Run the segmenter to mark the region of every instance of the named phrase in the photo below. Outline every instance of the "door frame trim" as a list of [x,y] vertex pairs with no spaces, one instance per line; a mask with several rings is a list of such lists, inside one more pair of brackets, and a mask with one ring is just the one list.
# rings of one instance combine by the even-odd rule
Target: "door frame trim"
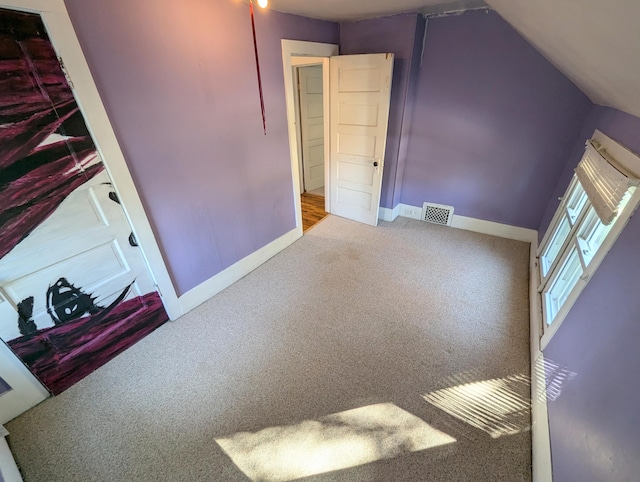
[[160,294],[169,317],[174,320],[183,314],[176,291],[154,234],[114,131],[82,50],[63,0],[0,0],[0,7],[13,10],[39,14],[44,23],[51,42],[67,73],[72,82],[72,91],[94,142],[120,200],[126,216],[134,232],[142,253]]
[[[321,43],[281,39],[286,106],[288,126],[291,167],[297,230],[301,237],[303,230],[302,226],[301,195],[299,182],[300,174],[295,109],[295,94],[293,82],[293,68],[292,57],[318,57],[323,58],[323,98],[325,118],[325,183],[330,180],[329,171],[330,167],[327,158],[329,152],[328,143],[331,139],[328,135],[329,109],[329,57],[338,55],[339,47],[335,44]],[[325,210],[330,213],[330,196],[325,196]],[[314,63],[318,63],[316,58]]]
[[0,424],[4,424],[30,409],[51,396],[49,392],[2,340],[0,340],[0,375],[9,385],[12,389],[0,396]]

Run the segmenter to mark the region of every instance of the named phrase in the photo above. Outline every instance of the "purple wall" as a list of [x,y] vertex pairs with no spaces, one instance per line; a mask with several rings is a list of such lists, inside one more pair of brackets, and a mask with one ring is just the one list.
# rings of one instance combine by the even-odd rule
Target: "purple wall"
[[[415,66],[414,58],[417,41],[421,48],[424,30],[424,18],[416,14],[405,14],[356,22],[342,23],[340,29],[340,51],[341,55],[375,53],[395,53],[388,129],[380,206],[390,208],[395,205],[394,198],[399,198],[406,154],[403,148],[408,134],[410,111],[406,109],[410,83],[411,66]],[[400,178],[396,175],[400,171]]]
[[421,206],[424,201],[453,205],[457,214],[523,227],[537,229],[549,199],[564,168],[580,128],[592,104],[582,92],[544,58],[498,15],[491,11],[474,11],[460,15],[428,19],[426,42],[413,119],[401,199],[404,204]]
[[[549,403],[549,418],[554,477],[557,482],[637,481],[640,473],[640,422],[638,374],[640,370],[640,258],[637,251],[640,246],[640,218],[637,214],[631,220],[588,284],[544,352],[546,358],[566,367],[577,374],[576,378],[566,384],[559,398]],[[640,152],[640,119],[610,108],[595,106],[583,129],[579,143],[583,144],[596,128],[635,152]],[[570,167],[561,182],[565,189],[572,171],[581,156],[581,148],[571,160]]]
[[255,11],[267,117],[267,136],[263,135],[261,121],[248,4],[219,0],[110,0],[65,0],[86,57],[179,294],[185,292],[295,227],[295,219],[280,42],[282,38],[335,43],[339,41],[339,25],[270,11]]
[[585,141],[591,137],[595,128],[595,114],[599,106],[593,105],[589,114],[583,124],[578,135],[575,140],[571,153],[568,157],[565,168],[558,180],[555,190],[551,196],[538,228],[538,241],[540,243],[559,205],[561,196],[563,196],[573,175],[576,166],[584,153],[585,147]]
[[413,50],[410,67],[406,98],[402,121],[402,128],[398,152],[398,160],[392,203],[386,207],[393,208],[400,202],[402,191],[402,186],[408,153],[414,108],[417,97],[417,90],[419,83],[419,79],[426,26],[426,18],[420,15],[417,20],[416,33],[415,33]]

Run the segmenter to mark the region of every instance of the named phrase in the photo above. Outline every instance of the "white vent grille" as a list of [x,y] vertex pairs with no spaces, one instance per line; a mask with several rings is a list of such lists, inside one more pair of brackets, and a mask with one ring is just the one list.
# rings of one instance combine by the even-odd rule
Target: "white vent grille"
[[436,224],[450,226],[452,222],[454,208],[450,206],[424,202],[423,206],[422,215],[422,220]]

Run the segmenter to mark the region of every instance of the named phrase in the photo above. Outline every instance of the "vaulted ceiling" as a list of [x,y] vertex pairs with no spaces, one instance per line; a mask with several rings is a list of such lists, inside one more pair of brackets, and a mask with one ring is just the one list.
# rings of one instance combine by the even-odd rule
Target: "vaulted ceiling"
[[[518,31],[551,62],[569,78],[595,103],[616,108],[640,118],[640,0],[484,0],[491,7]],[[270,0],[272,7],[277,10],[309,17],[338,21],[348,21],[406,12],[420,12],[428,14],[477,7],[483,4],[480,0]]]

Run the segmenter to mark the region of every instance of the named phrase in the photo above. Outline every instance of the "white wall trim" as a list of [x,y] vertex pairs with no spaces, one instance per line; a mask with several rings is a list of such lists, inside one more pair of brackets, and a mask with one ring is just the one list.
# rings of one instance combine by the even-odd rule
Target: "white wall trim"
[[399,214],[402,217],[406,217],[411,219],[422,220],[422,208],[401,203],[398,204]]
[[161,293],[164,305],[170,317],[174,319],[181,315],[178,298],[154,234],[138,194],[129,170],[83,53],[63,0],[0,0],[0,7],[37,13],[41,16],[57,55],[62,59],[67,72],[73,84],[72,89],[78,105],[83,115],[94,142],[109,175],[153,277]]
[[538,352],[538,357],[531,361],[531,369],[532,373],[531,378],[532,416],[532,468],[533,482],[551,482],[553,478],[550,437],[547,402],[546,389],[546,383],[544,375],[544,356],[542,352]]
[[539,284],[539,274],[537,253],[538,249],[537,235],[530,245],[530,279],[529,283],[530,327],[531,390],[531,396],[532,406],[531,410],[532,424],[532,460],[533,482],[552,482],[552,469],[550,439],[547,402],[544,357],[540,349],[540,342],[542,326],[542,315],[540,303],[540,298],[537,288]]
[[[538,232],[536,230],[514,226],[454,214],[451,227],[515,240],[531,243],[536,243],[537,247]],[[402,203],[398,205],[400,216],[416,219],[421,219],[422,207],[407,205]]]
[[537,251],[537,239],[531,243],[530,256],[530,276],[529,287],[530,309],[530,339],[531,357],[532,361],[537,358],[541,351],[540,341],[542,334],[542,326],[543,320],[540,294],[537,288],[540,283],[540,276],[539,263]]
[[496,236],[516,240],[530,243],[537,242],[538,234],[536,230],[514,226],[483,220],[457,215],[453,215],[452,227]]
[[379,220],[383,221],[392,222],[399,216],[400,212],[400,204],[397,204],[393,209],[381,207],[379,209]]
[[302,234],[298,228],[292,230],[263,247],[254,252],[182,295],[179,300],[182,311],[186,313],[198,306],[223,290],[242,278],[300,238]]
[[7,345],[0,340],[0,375],[12,389],[0,396],[0,423],[5,423],[13,419],[41,402],[50,396],[49,392],[26,367],[18,357],[11,351]]
[[[6,482],[22,482],[23,480],[5,438],[2,433],[0,433],[0,480],[4,480]],[[3,427],[0,426],[0,432],[5,432],[4,431]]]

